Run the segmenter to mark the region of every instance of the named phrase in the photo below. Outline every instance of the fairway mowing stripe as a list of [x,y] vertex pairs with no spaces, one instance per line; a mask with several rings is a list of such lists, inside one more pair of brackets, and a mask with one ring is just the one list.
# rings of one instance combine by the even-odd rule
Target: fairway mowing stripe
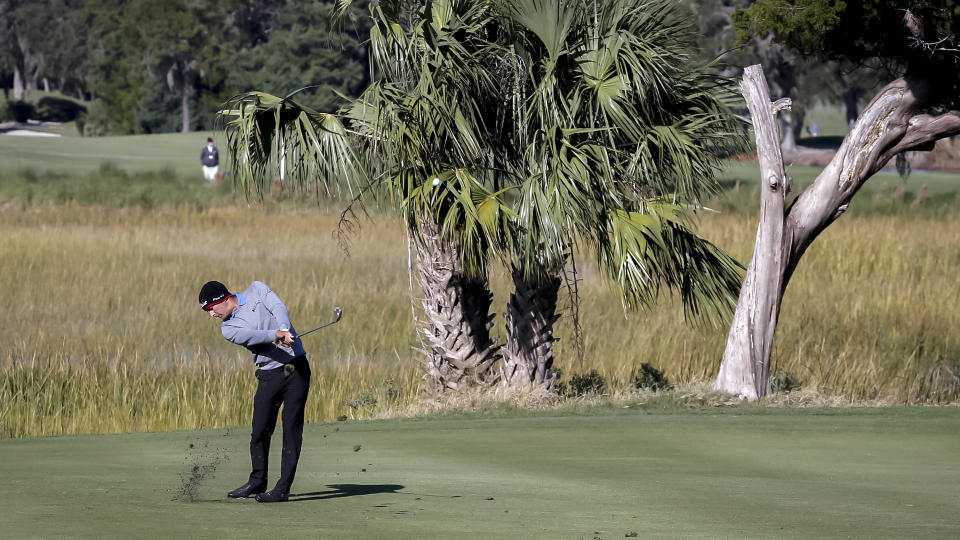
[[3,149],[3,151],[13,154],[31,154],[41,156],[73,157],[84,158],[100,158],[124,160],[161,161],[165,158],[168,159],[179,159],[173,156],[139,156],[127,154],[99,154],[83,153],[63,152],[43,151],[18,149],[20,150],[12,150]]

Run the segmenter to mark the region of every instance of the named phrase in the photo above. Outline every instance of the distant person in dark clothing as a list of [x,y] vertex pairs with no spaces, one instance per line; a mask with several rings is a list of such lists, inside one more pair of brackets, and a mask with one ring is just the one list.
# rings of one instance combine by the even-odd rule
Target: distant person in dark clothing
[[214,144],[212,138],[207,138],[207,145],[202,149],[201,159],[203,174],[205,179],[211,182],[216,181],[219,165],[219,157],[218,150]]
[[[286,502],[295,476],[302,444],[305,405],[309,389],[311,374],[304,348],[290,321],[287,308],[277,294],[261,281],[255,281],[241,294],[230,293],[225,285],[217,281],[210,281],[203,285],[199,295],[201,308],[215,318],[221,319],[221,333],[228,341],[243,346],[253,353],[252,360],[256,367],[257,389],[255,393],[250,448],[252,471],[247,482],[242,486],[228,493],[229,498],[246,498],[254,495],[258,502]],[[282,404],[283,440],[280,477],[272,491],[266,491],[270,443]]]

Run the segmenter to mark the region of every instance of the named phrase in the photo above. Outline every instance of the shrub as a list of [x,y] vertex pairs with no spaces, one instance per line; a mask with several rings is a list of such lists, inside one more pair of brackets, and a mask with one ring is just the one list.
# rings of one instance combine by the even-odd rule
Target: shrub
[[79,135],[84,135],[84,131],[86,123],[87,117],[87,113],[84,111],[79,113],[75,120],[75,125]]
[[603,376],[597,370],[593,369],[586,373],[575,374],[571,377],[567,391],[567,395],[580,396],[588,394],[600,394],[606,389],[606,382]]
[[67,122],[76,120],[79,115],[86,112],[86,107],[68,99],[49,96],[40,99],[37,104],[36,113],[37,119],[45,121],[60,122]]
[[361,409],[367,409],[371,410],[377,405],[377,399],[371,394],[367,392],[362,392],[356,397],[348,399],[345,403],[347,406],[355,412]]
[[101,100],[95,100],[90,105],[82,120],[83,128],[81,134],[88,137],[96,137],[105,136],[108,134],[109,120],[108,113]]
[[385,395],[387,401],[394,403],[398,402],[402,396],[402,390],[398,387],[397,387],[392,379],[385,379],[381,385]]
[[782,371],[777,371],[770,375],[770,383],[772,392],[787,392],[798,389],[801,387],[800,381],[788,372]]
[[34,116],[35,109],[33,104],[25,101],[9,101],[7,104],[7,112],[5,116],[14,120],[19,123],[24,123],[32,117]]
[[662,371],[654,367],[647,363],[643,363],[632,375],[633,384],[636,389],[648,389],[656,391],[670,388],[669,381]]

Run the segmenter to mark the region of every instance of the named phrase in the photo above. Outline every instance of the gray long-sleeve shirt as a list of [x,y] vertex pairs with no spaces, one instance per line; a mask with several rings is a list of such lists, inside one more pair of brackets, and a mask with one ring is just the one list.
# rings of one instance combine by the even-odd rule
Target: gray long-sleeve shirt
[[228,341],[245,347],[253,353],[252,359],[255,364],[266,370],[277,368],[306,353],[298,336],[290,347],[274,344],[277,330],[286,329],[297,335],[290,321],[287,308],[280,298],[262,281],[255,281],[242,293],[237,295],[239,306],[230,316],[222,322],[221,329],[222,334]]

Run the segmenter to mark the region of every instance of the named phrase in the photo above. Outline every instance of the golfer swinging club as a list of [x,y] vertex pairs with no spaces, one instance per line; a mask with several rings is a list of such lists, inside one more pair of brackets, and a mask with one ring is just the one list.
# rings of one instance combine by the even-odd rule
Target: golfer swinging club
[[[217,281],[209,281],[200,289],[199,300],[201,307],[213,317],[221,319],[221,333],[228,341],[245,347],[253,353],[252,360],[257,367],[256,374],[258,385],[255,393],[250,448],[252,471],[246,484],[226,494],[231,498],[246,498],[254,494],[258,502],[286,502],[295,476],[301,448],[305,405],[309,388],[311,373],[302,344],[290,322],[287,308],[279,297],[263,282],[255,281],[241,294],[231,294],[225,285]],[[283,406],[283,442],[280,477],[273,490],[266,492],[270,441],[275,428],[281,403]]]

